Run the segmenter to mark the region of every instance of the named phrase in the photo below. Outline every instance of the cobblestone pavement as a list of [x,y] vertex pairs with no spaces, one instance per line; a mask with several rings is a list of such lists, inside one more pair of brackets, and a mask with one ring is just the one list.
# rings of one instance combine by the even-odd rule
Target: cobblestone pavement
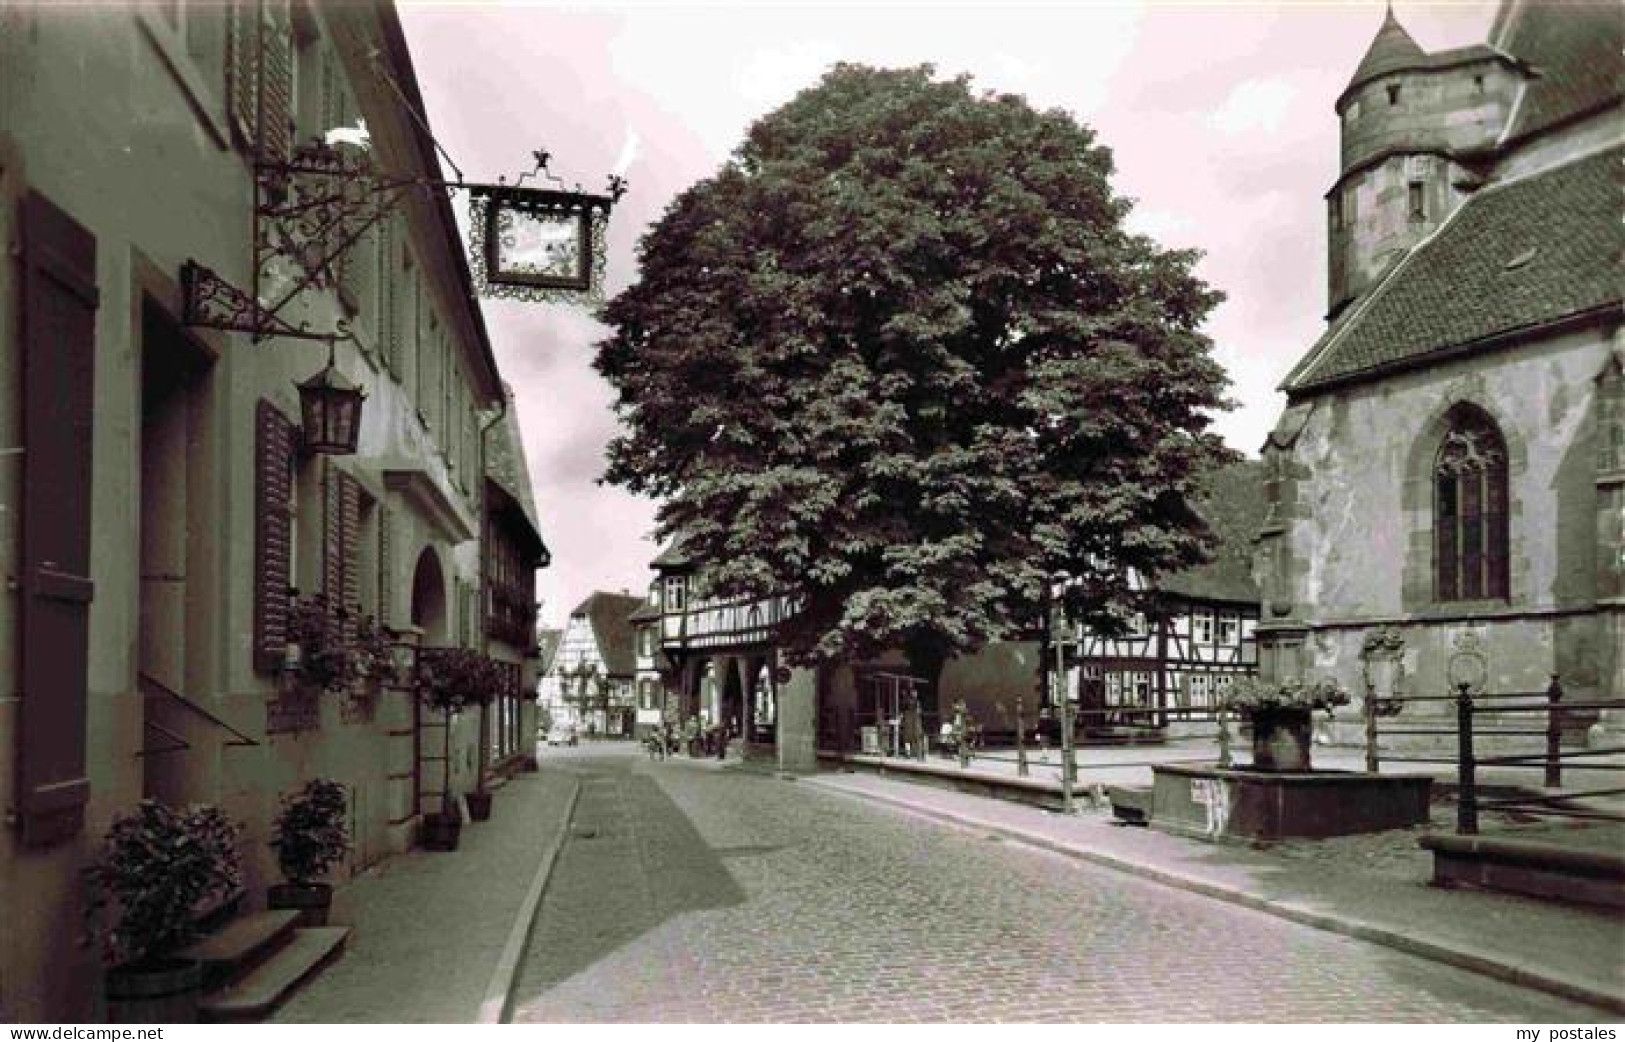
[[568,762],[585,780],[571,838],[560,855],[515,994],[516,1022],[1226,1021],[1231,1022],[1595,1022],[1603,1013],[1414,957],[990,838],[755,774],[585,750]]

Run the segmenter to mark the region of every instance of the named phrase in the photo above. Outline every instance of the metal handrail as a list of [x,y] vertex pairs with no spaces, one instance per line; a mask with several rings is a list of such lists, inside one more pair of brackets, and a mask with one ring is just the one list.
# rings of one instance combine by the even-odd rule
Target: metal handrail
[[224,743],[225,746],[258,747],[258,742],[244,734],[225,721],[144,671],[137,671],[137,684],[145,689],[149,688],[178,702],[193,712],[234,735],[237,740]]

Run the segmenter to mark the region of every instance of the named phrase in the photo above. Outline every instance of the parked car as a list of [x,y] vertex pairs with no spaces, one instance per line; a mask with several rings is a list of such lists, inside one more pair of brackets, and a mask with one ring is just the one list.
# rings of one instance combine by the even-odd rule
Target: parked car
[[572,725],[556,725],[547,734],[546,741],[549,746],[561,745],[566,746],[577,746],[579,741],[577,729]]

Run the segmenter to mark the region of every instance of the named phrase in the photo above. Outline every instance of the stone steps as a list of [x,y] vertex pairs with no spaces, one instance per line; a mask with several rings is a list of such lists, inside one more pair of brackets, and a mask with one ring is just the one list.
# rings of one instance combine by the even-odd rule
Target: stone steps
[[261,1020],[275,1009],[302,981],[339,952],[351,933],[349,927],[314,927],[294,930],[288,940],[267,957],[239,975],[235,981],[205,996],[199,1006],[201,1020],[213,1022]]
[[274,910],[242,916],[228,921],[213,933],[177,953],[180,958],[195,960],[202,964],[204,986],[211,989],[235,975],[244,967],[251,966],[270,951],[285,944],[299,917],[298,911]]

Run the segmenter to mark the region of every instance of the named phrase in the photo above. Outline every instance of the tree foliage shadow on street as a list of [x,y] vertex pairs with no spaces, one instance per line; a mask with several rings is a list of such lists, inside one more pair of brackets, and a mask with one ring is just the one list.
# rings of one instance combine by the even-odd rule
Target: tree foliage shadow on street
[[560,853],[530,943],[515,997],[516,1009],[541,998],[550,989],[681,915],[742,905],[747,898],[722,859],[771,853],[774,848],[711,848],[685,814],[648,775],[586,776],[568,840]]

